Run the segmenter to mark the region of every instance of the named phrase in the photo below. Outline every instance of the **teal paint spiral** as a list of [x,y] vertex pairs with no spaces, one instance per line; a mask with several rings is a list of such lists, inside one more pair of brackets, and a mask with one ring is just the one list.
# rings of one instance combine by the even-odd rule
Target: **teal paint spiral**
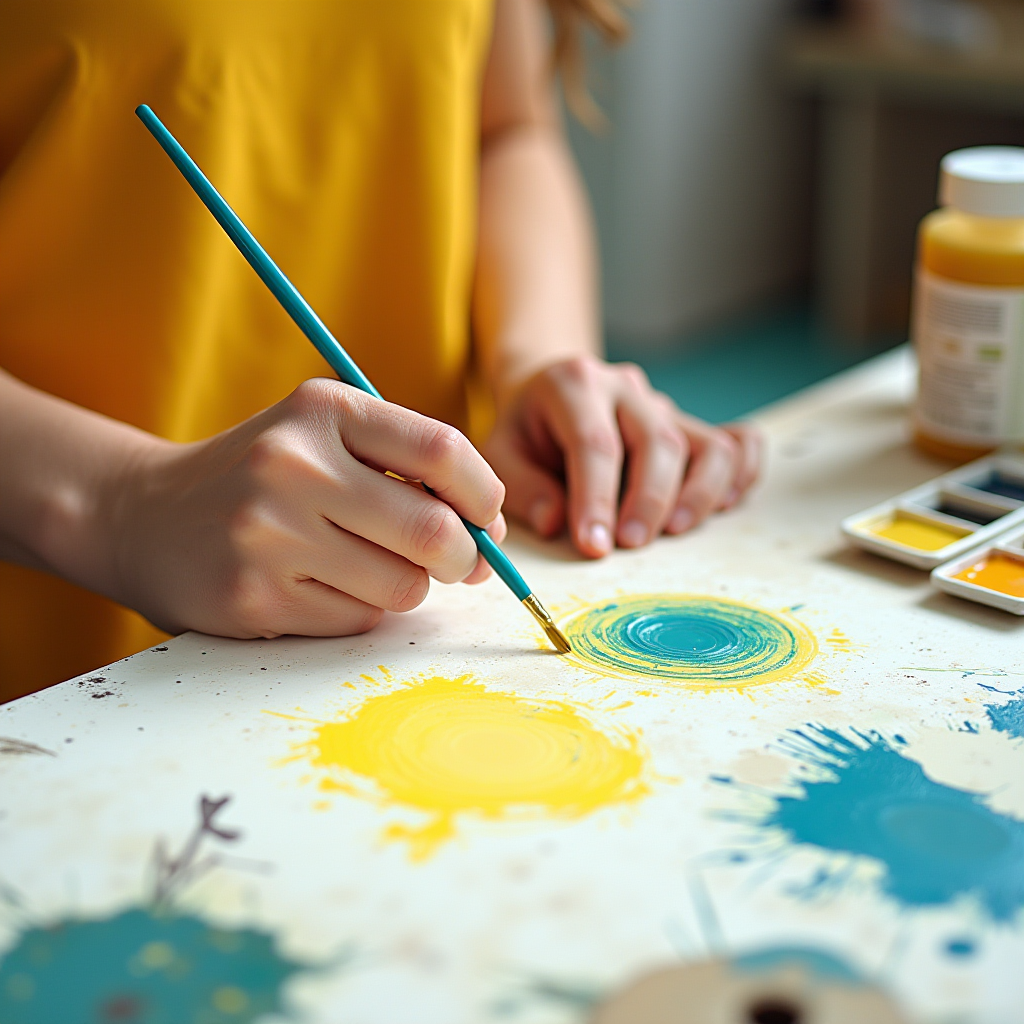
[[649,677],[702,686],[740,686],[791,675],[807,666],[818,650],[812,634],[797,622],[739,602],[697,595],[660,594],[635,596],[592,606],[563,623],[577,660],[611,674]]

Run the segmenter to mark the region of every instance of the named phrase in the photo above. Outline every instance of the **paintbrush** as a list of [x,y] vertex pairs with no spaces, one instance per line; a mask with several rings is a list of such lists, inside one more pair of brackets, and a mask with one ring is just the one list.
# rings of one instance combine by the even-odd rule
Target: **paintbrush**
[[[383,401],[382,397],[290,281],[278,267],[184,149],[146,104],[136,107],[137,114],[253,269],[267,286],[299,328],[312,343],[342,381]],[[537,620],[558,652],[568,653],[572,650],[567,638],[500,548],[484,529],[462,519],[480,552],[496,573]]]

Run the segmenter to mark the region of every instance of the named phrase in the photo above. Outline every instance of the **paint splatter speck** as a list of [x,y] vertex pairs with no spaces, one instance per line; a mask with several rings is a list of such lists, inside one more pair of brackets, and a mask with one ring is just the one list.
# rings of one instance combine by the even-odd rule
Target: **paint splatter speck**
[[820,780],[802,782],[800,795],[775,797],[773,808],[762,818],[761,826],[780,830],[791,843],[814,845],[827,851],[875,859],[884,866],[882,890],[904,905],[920,907],[947,904],[967,895],[977,899],[994,920],[1009,921],[1024,904],[1024,822],[990,810],[980,795],[936,783],[921,768],[878,734],[848,736],[821,726],[793,732],[790,748],[823,774]]
[[573,645],[574,657],[588,667],[615,675],[658,678],[697,688],[737,688],[799,675],[818,654],[814,637],[802,624],[783,616],[732,600],[694,595],[658,594],[637,596],[594,606],[569,618],[563,625]]
[[949,939],[945,942],[943,948],[946,954],[955,958],[966,958],[973,957],[977,951],[977,944],[973,939],[966,937],[957,937]]
[[434,677],[370,698],[337,721],[317,724],[313,738],[298,748],[296,755],[322,771],[321,791],[340,792],[419,812],[421,824],[392,823],[383,838],[407,843],[412,860],[424,860],[455,835],[458,822],[468,818],[494,821],[579,819],[603,807],[631,803],[650,792],[645,777],[646,755],[636,734],[613,727],[599,728],[584,708],[559,701],[535,700],[491,690],[465,676],[454,679]]

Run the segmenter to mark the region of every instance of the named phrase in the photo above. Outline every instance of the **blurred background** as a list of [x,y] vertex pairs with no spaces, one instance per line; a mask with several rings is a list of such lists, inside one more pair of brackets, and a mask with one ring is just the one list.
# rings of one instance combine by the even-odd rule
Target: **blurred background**
[[984,144],[1024,145],[1024,0],[640,0],[631,15],[633,38],[614,53],[592,44],[588,55],[591,87],[609,121],[596,133],[569,119],[571,140],[592,198],[602,251],[605,333],[611,358],[635,360],[685,408],[715,422],[738,416],[907,339],[915,229],[921,217],[935,207],[939,159],[951,149]]

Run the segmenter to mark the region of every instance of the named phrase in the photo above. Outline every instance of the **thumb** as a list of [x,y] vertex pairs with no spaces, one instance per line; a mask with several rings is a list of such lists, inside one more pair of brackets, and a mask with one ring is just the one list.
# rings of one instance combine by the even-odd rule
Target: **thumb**
[[547,471],[530,459],[517,442],[516,438],[499,429],[486,447],[485,452],[489,462],[506,487],[506,496],[503,508],[510,515],[529,524],[540,536],[547,538],[555,535],[565,528],[566,505],[564,490],[560,482]]

